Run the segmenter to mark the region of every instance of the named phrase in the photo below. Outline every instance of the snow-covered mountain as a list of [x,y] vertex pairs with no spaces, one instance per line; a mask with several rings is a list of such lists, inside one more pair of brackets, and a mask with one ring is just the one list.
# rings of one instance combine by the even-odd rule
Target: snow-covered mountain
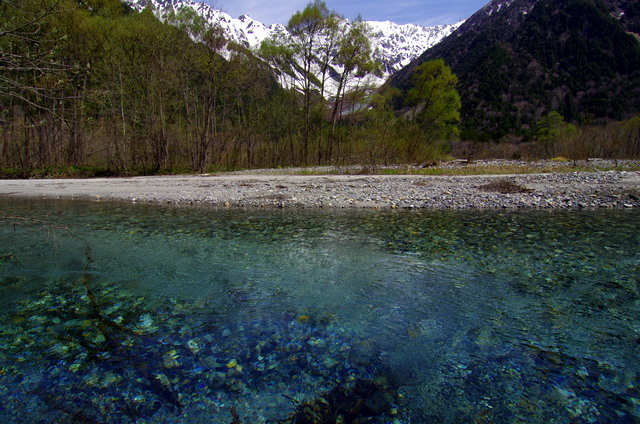
[[438,43],[461,25],[464,21],[454,24],[446,24],[428,27],[414,24],[399,24],[387,21],[382,22],[376,21],[366,21],[374,32],[371,40],[375,53],[375,58],[381,61],[385,68],[385,74],[392,74],[405,66],[425,51]]
[[[399,70],[450,34],[465,21],[450,25],[441,25],[429,27],[412,24],[406,24],[402,25],[391,22],[367,21],[373,33],[370,40],[374,51],[373,58],[377,60],[382,64],[383,74],[373,78],[368,82],[374,85],[380,85],[392,74]],[[141,10],[148,6],[152,7],[156,16],[162,19],[172,11],[176,12],[184,8],[192,9],[201,16],[211,25],[222,28],[225,38],[249,49],[254,49],[260,46],[262,41],[277,34],[285,35],[289,32],[283,24],[276,24],[268,26],[245,15],[235,18],[206,4],[192,0],[124,0],[136,10]]]

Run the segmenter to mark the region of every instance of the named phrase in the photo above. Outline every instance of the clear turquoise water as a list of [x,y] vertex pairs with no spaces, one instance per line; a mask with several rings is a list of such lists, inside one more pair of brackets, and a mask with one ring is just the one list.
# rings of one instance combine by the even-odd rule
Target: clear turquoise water
[[2,219],[0,234],[0,422],[98,422],[235,423],[260,423],[292,418],[296,408],[338,387],[352,387],[358,381],[374,381],[386,390],[384,400],[373,401],[375,411],[359,422],[396,423],[640,423],[640,320],[640,213],[636,211],[403,212],[330,212],[252,210],[223,210],[96,203],[0,199],[0,215],[39,217],[70,229],[37,229],[11,225],[16,219]]

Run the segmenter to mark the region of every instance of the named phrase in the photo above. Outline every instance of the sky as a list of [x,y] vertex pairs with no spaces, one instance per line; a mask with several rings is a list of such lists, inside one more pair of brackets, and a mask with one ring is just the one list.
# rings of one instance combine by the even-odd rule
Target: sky
[[[430,26],[442,24],[452,24],[469,17],[490,1],[488,0],[347,0],[324,0],[328,7],[344,17],[351,19],[361,15],[364,20],[379,21],[390,21],[400,24],[410,23]],[[218,10],[222,10],[235,18],[245,14],[256,20],[268,25],[276,23],[286,24],[291,16],[297,11],[304,9],[309,0],[201,0]]]

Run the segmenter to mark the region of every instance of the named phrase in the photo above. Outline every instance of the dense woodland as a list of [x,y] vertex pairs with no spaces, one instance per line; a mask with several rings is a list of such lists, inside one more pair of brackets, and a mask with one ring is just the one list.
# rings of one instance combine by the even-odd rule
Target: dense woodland
[[[412,88],[404,92],[387,87],[381,90],[347,83],[377,70],[372,60],[366,25],[352,25],[353,30],[344,32],[337,14],[317,0],[292,17],[287,27],[293,36],[287,40],[267,40],[259,51],[252,52],[224,41],[220,28],[210,27],[194,13],[180,12],[160,22],[148,8],[139,14],[117,0],[0,0],[0,173],[5,177],[64,175],[135,175],[174,172],[201,172],[232,169],[317,164],[376,164],[422,162],[457,153],[459,130],[460,110],[466,100],[457,94],[457,78],[443,60],[425,61],[411,77]],[[556,115],[536,126],[535,148],[510,154],[540,156],[558,154],[628,156],[640,156],[640,118],[598,127],[572,126]],[[328,97],[323,91],[329,76],[339,83],[337,92]],[[589,132],[591,144],[578,146],[571,135]],[[340,75],[331,75],[329,64],[339,64]],[[620,134],[613,142],[607,135]]]
[[[227,44],[217,28],[210,28],[191,12],[178,13],[162,23],[147,9],[138,14],[116,0],[24,0],[0,3],[1,76],[0,155],[5,174],[69,172],[69,167],[89,167],[92,174],[148,174],[162,172],[200,172],[222,169],[339,162],[416,161],[441,140],[432,136],[437,129],[443,136],[450,134],[457,119],[455,91],[449,70],[440,61],[428,76],[433,87],[442,72],[442,91],[454,94],[453,111],[423,131],[419,116],[413,121],[399,119],[385,102],[376,98],[377,107],[365,109],[361,105],[375,97],[367,86],[350,93],[343,86],[330,102],[317,90],[321,84],[311,71],[311,57],[305,58],[306,69],[291,71],[295,85],[283,89],[268,62],[285,61],[289,55],[310,55],[310,46],[332,29],[337,34],[335,14],[318,1],[292,17],[289,27],[297,36],[292,45],[278,44],[274,39],[257,54]],[[345,34],[335,50],[344,65],[342,79],[373,70],[365,29],[354,25],[357,32]],[[433,108],[414,95],[413,103]],[[224,47],[228,53],[226,59],[219,52]]]

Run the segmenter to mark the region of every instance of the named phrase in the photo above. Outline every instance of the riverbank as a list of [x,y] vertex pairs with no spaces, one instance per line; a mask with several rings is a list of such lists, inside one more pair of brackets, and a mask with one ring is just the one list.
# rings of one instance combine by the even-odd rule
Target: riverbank
[[361,175],[317,174],[305,175],[275,171],[255,171],[214,175],[136,177],[130,178],[12,180],[0,180],[0,195],[7,196],[72,199],[190,205],[207,205],[217,207],[365,208],[382,209],[399,208],[412,209],[485,209],[508,208],[629,208],[640,207],[640,171],[559,172],[526,174],[433,176],[423,175]]

